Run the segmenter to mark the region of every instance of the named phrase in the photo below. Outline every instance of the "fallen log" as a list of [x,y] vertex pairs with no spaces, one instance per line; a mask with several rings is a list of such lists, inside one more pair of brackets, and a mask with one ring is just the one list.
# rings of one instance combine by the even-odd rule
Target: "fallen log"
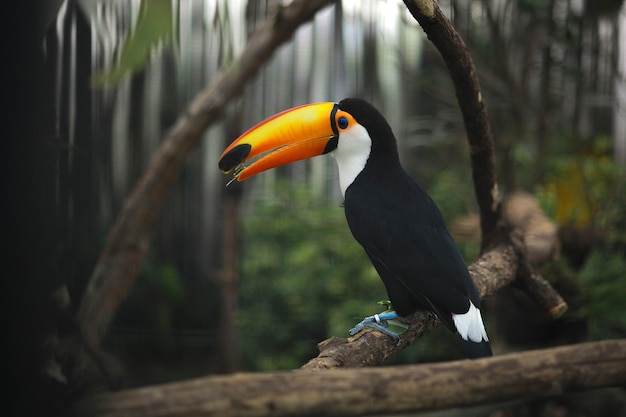
[[510,354],[477,360],[465,360],[435,364],[318,371],[300,371],[265,373],[245,373],[226,376],[216,376],[104,394],[85,400],[74,410],[76,415],[99,417],[112,416],[138,417],[233,416],[348,416],[390,414],[421,411],[499,402],[528,397],[544,397],[557,395],[568,391],[626,385],[626,340],[609,340],[605,341]]

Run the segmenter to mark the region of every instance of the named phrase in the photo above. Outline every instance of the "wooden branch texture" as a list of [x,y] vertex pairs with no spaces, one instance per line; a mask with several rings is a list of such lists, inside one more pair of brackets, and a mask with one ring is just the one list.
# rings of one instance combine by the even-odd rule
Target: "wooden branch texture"
[[303,371],[257,374],[240,374],[203,378],[177,383],[134,389],[92,398],[80,405],[76,414],[95,417],[116,416],[134,417],[237,416],[349,416],[404,413],[499,402],[528,396],[543,397],[560,394],[568,391],[626,385],[626,340],[613,340],[541,350],[524,352],[477,360],[468,360],[425,365],[355,369],[339,369],[322,372]]
[[93,347],[99,346],[119,305],[129,294],[142,268],[147,252],[152,229],[168,191],[177,179],[188,154],[195,148],[206,128],[221,116],[228,102],[239,93],[245,84],[270,57],[277,48],[291,37],[300,24],[311,19],[317,11],[330,4],[332,0],[296,0],[259,25],[238,61],[230,68],[217,77],[207,88],[201,91],[180,117],[168,133],[126,202],[109,234],[108,239],[95,267],[80,305],[78,316],[80,327],[87,342]]
[[482,245],[484,249],[492,244],[502,232],[503,228],[500,211],[500,198],[496,181],[494,140],[473,62],[465,44],[459,34],[434,0],[404,0],[406,7],[423,29],[429,39],[438,50],[446,64],[453,82],[458,102],[463,118],[469,144],[473,179],[476,197],[479,205],[481,223]]
[[519,191],[515,191],[508,196],[504,202],[503,207],[503,215],[506,223],[510,229],[518,230],[520,235],[525,252],[526,258],[530,265],[535,266],[539,266],[544,263],[558,258],[560,253],[560,246],[558,226],[547,217],[541,208],[539,202],[535,196],[529,193]]

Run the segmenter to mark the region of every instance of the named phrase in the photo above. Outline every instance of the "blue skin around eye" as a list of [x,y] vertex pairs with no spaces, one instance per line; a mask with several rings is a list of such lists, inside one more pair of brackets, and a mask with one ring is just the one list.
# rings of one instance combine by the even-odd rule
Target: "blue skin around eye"
[[340,117],[338,120],[338,126],[342,129],[344,129],[348,127],[348,122],[347,118],[343,117]]

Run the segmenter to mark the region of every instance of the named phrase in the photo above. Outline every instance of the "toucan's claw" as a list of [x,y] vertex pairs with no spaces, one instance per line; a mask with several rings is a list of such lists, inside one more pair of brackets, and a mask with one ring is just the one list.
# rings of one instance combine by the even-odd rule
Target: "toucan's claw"
[[[389,336],[393,339],[395,343],[398,343],[400,339],[399,334],[393,331],[388,328],[390,320],[398,319],[399,317],[395,311],[385,311],[385,312],[371,316],[365,318],[353,328],[349,330],[349,334],[353,336],[366,328],[371,328]],[[399,323],[394,321],[394,324],[401,324]]]
[[364,329],[369,328],[378,331],[391,337],[394,341],[394,343],[398,343],[400,339],[399,335],[393,331],[388,329],[386,324],[379,324],[375,322],[366,322],[368,323],[361,322],[349,331],[350,335],[353,336]]

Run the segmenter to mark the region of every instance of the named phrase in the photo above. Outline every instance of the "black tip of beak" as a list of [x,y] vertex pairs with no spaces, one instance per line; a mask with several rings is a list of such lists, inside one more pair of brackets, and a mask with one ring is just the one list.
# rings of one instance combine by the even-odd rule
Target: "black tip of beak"
[[227,173],[231,171],[244,161],[249,154],[251,150],[252,146],[248,144],[241,144],[236,146],[232,149],[226,154],[221,157],[218,163],[219,169],[224,172]]

